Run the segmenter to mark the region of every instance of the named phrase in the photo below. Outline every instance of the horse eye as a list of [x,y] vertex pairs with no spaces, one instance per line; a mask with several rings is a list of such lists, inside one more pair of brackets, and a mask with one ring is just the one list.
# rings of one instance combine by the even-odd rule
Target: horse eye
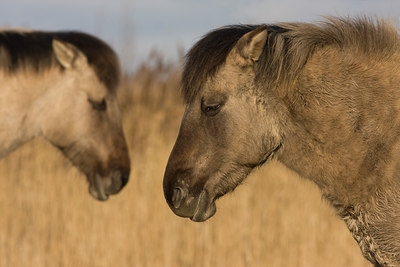
[[220,107],[223,105],[219,104],[214,104],[212,105],[204,105],[202,109],[203,109],[203,111],[206,115],[211,117],[214,116],[219,113],[220,109]]
[[107,108],[107,104],[104,98],[100,101],[95,101],[91,99],[88,99],[89,102],[94,110],[105,111]]

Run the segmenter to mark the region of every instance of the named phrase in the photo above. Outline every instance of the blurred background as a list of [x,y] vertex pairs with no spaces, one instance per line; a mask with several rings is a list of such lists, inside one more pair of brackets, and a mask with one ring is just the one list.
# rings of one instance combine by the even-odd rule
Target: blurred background
[[23,28],[46,30],[80,30],[98,36],[110,44],[119,54],[124,71],[123,80],[119,93],[125,133],[129,145],[133,170],[127,187],[104,203],[93,200],[88,193],[85,177],[72,167],[58,150],[41,140],[36,140],[25,145],[0,162],[0,266],[173,266],[369,266],[343,222],[337,218],[332,209],[322,198],[315,185],[299,177],[276,162],[270,163],[254,171],[238,189],[218,201],[216,215],[205,223],[197,223],[175,216],[169,209],[163,197],[162,186],[163,172],[176,137],[184,108],[179,93],[179,84],[183,55],[199,38],[210,30],[227,24],[246,23],[272,23],[282,21],[319,21],[326,15],[343,16],[365,15],[383,17],[399,25],[400,2],[396,0],[306,0],[302,1],[288,0],[275,1],[267,0],[205,0],[201,1],[165,0],[0,0],[0,27]]
[[281,21],[314,21],[321,20],[325,15],[342,16],[369,15],[391,19],[397,23],[400,16],[400,1],[396,0],[284,0],[276,1],[264,0],[118,0],[0,0],[0,27],[23,27],[46,30],[79,30],[97,35],[112,45],[122,57],[122,62],[126,71],[134,71],[147,57],[152,51],[156,50],[168,60],[175,60],[181,56],[180,52],[189,48],[203,35],[212,29],[229,24],[246,23],[273,23]]

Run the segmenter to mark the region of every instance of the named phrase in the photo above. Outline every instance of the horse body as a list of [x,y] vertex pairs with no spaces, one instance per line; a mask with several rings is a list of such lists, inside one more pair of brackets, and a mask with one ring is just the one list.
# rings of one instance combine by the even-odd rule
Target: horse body
[[116,55],[105,43],[89,35],[73,32],[20,32],[6,31],[0,33],[0,113],[0,157],[4,157],[24,143],[36,137],[42,137],[61,150],[65,156],[88,177],[90,193],[97,199],[106,200],[108,195],[117,193],[126,183],[129,177],[130,165],[128,151],[123,133],[116,93],[119,77],[119,68]]
[[273,158],[278,160],[304,177],[315,182],[349,228],[366,258],[377,266],[398,266],[400,262],[400,97],[400,44],[397,30],[381,21],[373,22],[367,19],[332,19],[321,25],[306,24],[252,25],[226,27],[209,33],[192,48],[188,55],[182,81],[183,94],[187,105],[177,140],[168,162],[164,178],[164,191],[168,204],[177,215],[190,218],[195,221],[205,221],[216,213],[215,200],[236,188],[254,168]]

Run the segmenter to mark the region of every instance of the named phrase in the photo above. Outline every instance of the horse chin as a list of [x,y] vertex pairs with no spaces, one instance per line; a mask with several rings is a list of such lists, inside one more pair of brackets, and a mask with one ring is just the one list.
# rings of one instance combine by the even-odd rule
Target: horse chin
[[89,188],[89,193],[97,200],[101,201],[105,201],[108,199],[108,195],[105,191],[103,183],[103,180],[100,175],[96,174],[97,175],[94,175],[93,179],[89,179],[90,183]]
[[193,215],[190,219],[195,222],[202,222],[207,220],[213,216],[216,212],[216,208],[215,199],[212,197],[210,195],[206,190],[203,190],[200,195],[197,202],[197,206],[196,207]]

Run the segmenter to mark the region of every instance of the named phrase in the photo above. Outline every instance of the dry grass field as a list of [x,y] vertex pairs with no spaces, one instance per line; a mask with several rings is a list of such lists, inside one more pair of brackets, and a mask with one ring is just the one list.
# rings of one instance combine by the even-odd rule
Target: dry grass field
[[25,145],[0,162],[0,267],[49,266],[98,267],[102,266],[177,267],[272,266],[276,267],[299,266],[309,267],[316,266],[370,266],[362,257],[360,251],[344,224],[322,198],[316,186],[296,175],[275,162],[258,169],[235,192],[220,199],[217,204],[218,211],[214,217],[205,223],[197,223],[175,216],[169,209],[164,199],[162,188],[163,171],[178,131],[183,108],[178,92],[179,72],[175,65],[166,64],[155,55],[133,75],[125,77],[120,93],[125,133],[129,144],[133,170],[127,187],[104,203],[94,200],[88,193],[85,177],[72,167],[59,151],[40,139]]

